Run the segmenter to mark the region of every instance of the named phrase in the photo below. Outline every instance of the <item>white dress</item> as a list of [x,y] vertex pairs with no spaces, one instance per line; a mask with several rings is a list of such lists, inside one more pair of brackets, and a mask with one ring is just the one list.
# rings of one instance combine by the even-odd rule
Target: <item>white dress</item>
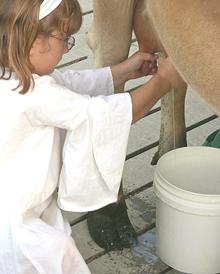
[[[77,212],[93,210],[116,201],[125,158],[128,138],[132,117],[130,96],[126,94],[111,95],[113,91],[113,84],[110,68],[81,71],[68,71],[64,73],[56,71],[50,76],[40,76],[34,75],[35,83],[34,90],[23,95],[12,90],[19,83],[14,75],[8,80],[0,80],[0,122],[1,128],[0,141],[0,274],[86,274],[90,273],[71,236],[71,230],[60,209]],[[67,132],[63,149],[60,134],[62,128]]]

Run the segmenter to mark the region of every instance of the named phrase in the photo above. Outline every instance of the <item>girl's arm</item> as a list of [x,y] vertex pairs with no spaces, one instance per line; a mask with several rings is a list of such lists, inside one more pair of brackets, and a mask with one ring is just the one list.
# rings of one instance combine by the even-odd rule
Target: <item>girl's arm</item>
[[133,118],[132,121],[134,123],[143,117],[152,107],[158,100],[168,92],[169,92],[172,87],[175,88],[177,87],[181,79],[177,71],[176,71],[169,58],[161,59],[160,62],[159,68],[156,74],[144,85],[140,87],[131,93],[132,109]]
[[143,117],[157,102],[164,95],[170,90],[170,86],[169,82],[165,79],[162,78],[157,74],[151,78],[147,83],[147,84],[143,85],[131,93],[132,109],[132,123],[134,123]]
[[114,86],[116,88],[122,84],[124,84],[127,80],[134,79],[141,77],[146,76],[150,74],[154,74],[157,70],[157,56],[147,53],[139,52],[137,52],[123,62],[120,63],[112,66],[111,67],[112,74]]
[[56,70],[50,75],[55,79],[58,84],[62,85],[71,90],[79,94],[94,96],[103,95],[108,95],[113,94],[114,90],[111,71],[109,67],[94,69],[80,70],[67,70],[63,72]]
[[66,70],[65,72],[61,72],[57,70],[54,71],[51,76],[55,79],[58,84],[62,85],[75,92],[81,94],[87,94],[91,96],[105,95],[109,95],[114,92],[114,88],[120,86],[120,84],[125,83],[127,80],[137,78],[148,74],[153,72],[151,66],[156,66],[156,57],[150,54],[144,53],[137,53],[132,56],[123,62],[119,64],[112,66],[111,69],[108,67],[95,69],[81,70]]

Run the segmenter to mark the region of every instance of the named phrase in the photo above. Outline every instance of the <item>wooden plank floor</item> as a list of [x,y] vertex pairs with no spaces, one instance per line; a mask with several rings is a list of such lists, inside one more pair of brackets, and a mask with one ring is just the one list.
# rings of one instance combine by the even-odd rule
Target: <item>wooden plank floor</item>
[[[93,274],[161,274],[165,273],[172,274],[176,274],[181,273],[166,265],[157,257],[155,247],[155,195],[152,186],[153,175],[155,167],[150,164],[152,157],[158,148],[154,146],[146,152],[146,147],[157,141],[159,136],[160,120],[160,112],[156,112],[133,125],[131,130],[127,152],[129,156],[125,164],[123,176],[124,186],[124,191],[127,196],[126,200],[129,211],[129,215],[135,229],[138,233],[138,245],[131,248],[116,252],[106,252],[95,244],[89,235],[86,222],[86,215],[72,212],[65,212],[69,219],[72,225],[73,236],[81,253],[86,261]],[[66,54],[60,64],[60,70],[73,69],[84,69],[93,67],[93,58],[92,53],[85,43],[86,35],[92,20],[92,0],[79,0],[85,13],[82,27],[80,31],[76,36],[76,45],[67,56]],[[208,117],[213,115],[212,111],[199,99],[197,95],[189,89],[186,102],[186,122],[188,127]],[[200,145],[209,134],[220,127],[220,123],[219,119],[214,119],[209,122],[188,132],[187,137],[189,146]],[[146,77],[138,80],[129,81],[126,85],[127,90],[141,84],[147,80]],[[132,42],[131,52],[137,51],[137,44]],[[136,156],[132,157],[133,153],[138,150],[144,152]]]

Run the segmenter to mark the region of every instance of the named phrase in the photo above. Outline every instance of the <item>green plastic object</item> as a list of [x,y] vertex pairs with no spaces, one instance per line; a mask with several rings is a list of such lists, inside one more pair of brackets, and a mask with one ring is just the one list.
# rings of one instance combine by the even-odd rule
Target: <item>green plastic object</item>
[[208,136],[203,144],[203,146],[207,146],[211,147],[220,148],[220,129],[218,130],[217,130]]

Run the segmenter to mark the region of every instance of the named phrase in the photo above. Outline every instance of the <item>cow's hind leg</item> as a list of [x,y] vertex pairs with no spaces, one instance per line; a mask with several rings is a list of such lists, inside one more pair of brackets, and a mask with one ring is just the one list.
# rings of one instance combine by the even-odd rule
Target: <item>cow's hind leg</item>
[[[159,144],[158,152],[154,156],[152,160],[152,164],[156,164],[158,160],[162,155],[171,150],[175,148],[186,146],[185,116],[184,109],[185,98],[186,90],[186,84],[181,80],[177,89],[170,92],[162,98],[161,103],[161,124]],[[158,37],[156,33],[153,25],[148,13],[148,9],[145,9],[146,0],[138,0],[138,4],[136,8],[134,19],[134,26],[135,32],[139,46],[140,50],[141,51],[164,54],[162,55],[166,56],[165,50]]]
[[154,156],[151,163],[156,164],[160,157],[167,152],[176,148],[183,147],[187,146],[186,134],[185,119],[185,96],[187,87],[185,83],[181,81],[179,88],[170,92],[161,99],[161,120],[160,135],[158,152]]
[[[122,61],[127,58],[131,42],[132,24],[133,13],[135,2],[137,0],[93,0],[94,12],[94,19],[93,24],[87,37],[87,41],[94,54],[94,62],[96,67],[102,67],[111,65]],[[136,235],[128,217],[126,204],[124,198],[122,187],[121,185],[118,202],[107,206],[98,210],[88,213],[87,220],[88,228],[91,236],[98,245],[107,250],[114,250],[121,249],[125,247],[129,247],[136,242]],[[123,86],[122,84],[118,91],[123,91]],[[119,20],[121,16],[123,19]]]

